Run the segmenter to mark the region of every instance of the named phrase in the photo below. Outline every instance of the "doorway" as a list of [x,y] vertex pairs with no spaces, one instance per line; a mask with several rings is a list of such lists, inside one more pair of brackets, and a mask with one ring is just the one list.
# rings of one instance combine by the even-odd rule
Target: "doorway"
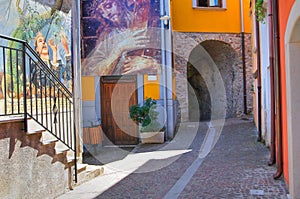
[[138,129],[137,125],[133,125],[133,121],[129,117],[129,107],[137,103],[137,94],[136,90],[137,80],[136,76],[108,76],[104,77],[101,77],[100,91],[101,95],[101,111],[102,125],[103,131],[107,138],[104,142],[104,144],[127,145],[134,145],[138,144]]
[[[238,67],[238,56],[234,49],[227,43],[215,40],[205,40],[191,51],[187,65],[188,92],[189,120],[192,121],[205,121],[213,119],[220,119],[224,115],[217,112],[221,113],[224,107],[218,108],[218,104],[223,104],[223,103],[220,97],[225,97],[226,118],[232,118],[237,116],[237,106],[239,99],[239,88],[235,86],[236,82],[240,82],[238,72],[233,69]],[[219,81],[223,84],[225,88],[226,96],[220,96],[224,93],[218,90],[212,90]],[[221,75],[221,79],[217,79],[214,75],[219,74]],[[213,108],[215,113],[213,118],[212,117]],[[214,70],[213,66],[217,66]],[[213,107],[214,102],[216,106]]]

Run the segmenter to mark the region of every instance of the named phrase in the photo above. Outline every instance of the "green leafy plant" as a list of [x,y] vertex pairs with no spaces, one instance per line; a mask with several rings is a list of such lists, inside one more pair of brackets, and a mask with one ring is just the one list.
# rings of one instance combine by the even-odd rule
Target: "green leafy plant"
[[139,104],[134,105],[129,108],[129,117],[134,121],[140,124],[141,126],[140,132],[153,132],[164,131],[164,128],[157,120],[159,114],[160,113],[156,111],[157,103],[156,101],[148,97],[145,101],[144,105],[140,106]]
[[264,5],[264,1],[262,0],[257,0],[257,2],[255,4],[255,12],[257,21],[264,23],[265,23],[264,18],[265,20],[267,10],[264,6],[263,3]]

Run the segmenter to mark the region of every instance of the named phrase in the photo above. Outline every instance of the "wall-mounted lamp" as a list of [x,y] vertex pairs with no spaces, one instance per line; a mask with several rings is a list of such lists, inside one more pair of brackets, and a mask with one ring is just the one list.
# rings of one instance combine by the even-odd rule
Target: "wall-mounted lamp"
[[160,16],[160,20],[162,20],[164,24],[164,25],[167,29],[169,27],[169,23],[170,17],[171,16],[165,15],[161,17]]

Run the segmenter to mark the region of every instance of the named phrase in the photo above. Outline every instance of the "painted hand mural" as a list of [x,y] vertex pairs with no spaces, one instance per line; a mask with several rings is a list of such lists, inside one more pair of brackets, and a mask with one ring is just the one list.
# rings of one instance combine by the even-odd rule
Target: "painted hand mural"
[[[160,38],[159,31],[153,31],[153,28],[157,28],[159,24],[159,1],[143,0],[134,1],[130,0],[109,0],[95,1],[95,0],[83,5],[85,11],[92,13],[89,18],[97,21],[97,23],[88,22],[90,28],[84,29],[84,36],[83,40],[89,41],[85,35],[92,34],[95,39],[93,45],[84,45],[84,51],[90,51],[83,55],[82,70],[82,75],[92,76],[115,75],[119,75],[143,73],[158,73],[160,70],[160,53],[158,49],[149,48],[149,46],[160,47]],[[93,28],[94,32],[87,32]],[[96,24],[96,27],[90,27]],[[88,48],[93,48],[92,50]]]

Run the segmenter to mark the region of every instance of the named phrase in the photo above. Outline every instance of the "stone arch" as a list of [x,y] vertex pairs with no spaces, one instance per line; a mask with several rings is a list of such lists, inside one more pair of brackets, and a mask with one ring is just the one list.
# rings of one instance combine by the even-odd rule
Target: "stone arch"
[[[226,118],[235,117],[237,112],[236,105],[238,102],[235,96],[237,93],[234,88],[235,83],[237,74],[235,74],[235,70],[238,66],[239,61],[238,56],[235,50],[229,44],[222,41],[212,40],[206,40],[198,44],[204,48],[218,68],[223,80],[226,94]],[[209,91],[205,81],[204,80],[206,74],[199,74],[198,70],[192,65],[189,60],[187,67],[187,77],[189,84],[188,90],[189,120],[194,121],[199,120],[199,117],[196,112],[197,108],[200,110],[200,120],[210,120],[211,118],[211,100]],[[192,54],[196,53],[195,48],[190,52],[190,56],[196,56]],[[207,63],[204,59],[203,63],[199,63],[201,68],[201,64],[205,64]],[[196,98],[191,96],[192,95],[196,95]]]
[[210,95],[209,90],[203,77],[202,74],[200,74],[195,66],[189,62],[188,61],[187,68],[187,77],[189,85],[188,88],[188,105],[189,121],[197,121],[210,120],[211,118],[211,99]]
[[296,198],[300,196],[300,159],[298,158],[300,153],[300,136],[299,131],[300,125],[299,121],[300,117],[300,93],[299,86],[300,82],[299,78],[300,74],[300,69],[299,65],[300,61],[300,15],[299,11],[300,9],[300,0],[296,0],[291,10],[288,20],[285,36],[285,47],[286,60],[285,58],[286,66],[286,93],[287,105],[288,147],[288,153],[289,185],[290,193],[292,198]]
[[[227,47],[232,49],[236,54],[236,62],[233,66],[234,76],[233,89],[235,101],[234,99],[233,104],[236,116],[242,116],[244,111],[243,96],[244,96],[243,89],[243,68],[242,64],[241,41],[241,35],[236,33],[228,34],[230,33],[208,33],[186,32],[173,32],[174,68],[176,72],[176,94],[178,99],[180,103],[182,121],[188,121],[189,117],[188,86],[187,81],[187,64],[192,51],[198,46],[202,43],[206,41],[217,41],[227,45]],[[251,34],[245,34],[245,52],[246,74],[246,80],[247,112],[250,113],[252,112],[253,102],[252,90],[251,90],[253,81],[252,60],[252,53]]]

